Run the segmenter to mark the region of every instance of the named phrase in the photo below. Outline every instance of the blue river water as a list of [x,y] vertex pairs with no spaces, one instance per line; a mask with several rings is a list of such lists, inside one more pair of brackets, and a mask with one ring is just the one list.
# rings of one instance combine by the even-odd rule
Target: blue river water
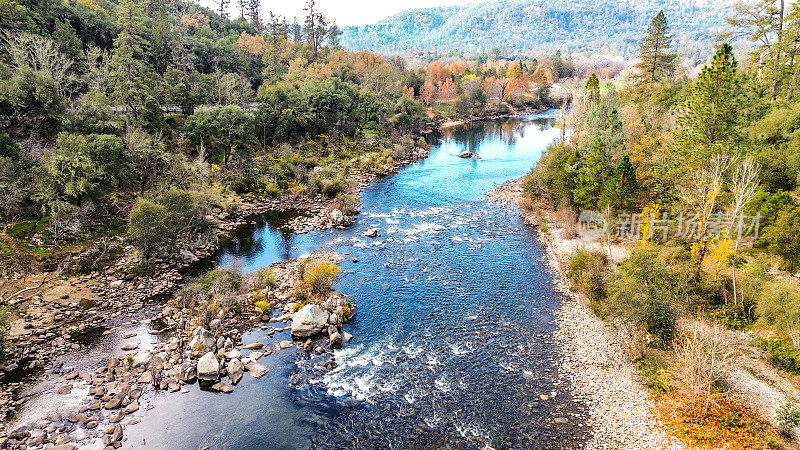
[[[348,229],[293,235],[280,231],[282,216],[269,217],[228,246],[219,264],[237,266],[248,272],[320,248],[348,255],[340,264],[342,272],[335,288],[351,296],[359,307],[356,320],[344,328],[355,337],[334,355],[338,367],[326,371],[322,366],[327,356],[309,356],[295,348],[261,359],[271,372],[257,381],[247,375],[231,394],[211,394],[191,385],[185,394],[156,393],[149,401],[156,407],[144,414],[141,423],[127,428],[127,446],[157,448],[387,448],[572,448],[584,443],[590,431],[585,425],[586,408],[570,396],[568,382],[558,374],[558,351],[553,338],[554,314],[561,300],[534,231],[521,222],[517,210],[484,201],[485,194],[501,183],[524,176],[558,135],[552,112],[473,124],[446,131],[427,158],[369,186],[362,194],[361,215]],[[289,337],[286,331],[269,338],[258,328],[243,337],[244,343],[260,340],[270,346]],[[481,155],[481,159],[460,159],[456,155],[467,149]],[[373,239],[362,236],[367,228],[377,228],[381,236]]]

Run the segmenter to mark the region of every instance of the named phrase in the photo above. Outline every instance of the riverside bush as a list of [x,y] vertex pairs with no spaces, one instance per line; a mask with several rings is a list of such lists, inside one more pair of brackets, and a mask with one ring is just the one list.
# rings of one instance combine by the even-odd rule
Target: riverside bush
[[606,297],[605,281],[605,277],[607,270],[608,260],[604,253],[590,251],[583,249],[579,249],[570,259],[568,263],[567,275],[573,284],[574,289],[584,294],[592,301],[598,301]]
[[336,205],[339,210],[345,215],[353,215],[358,212],[358,208],[360,204],[360,200],[358,196],[344,193],[340,193],[336,198]]
[[644,357],[637,362],[638,367],[646,385],[658,393],[663,393],[667,392],[671,389],[668,370],[669,364],[663,353],[658,351],[651,351],[646,352]]
[[207,272],[200,278],[199,283],[200,288],[207,293],[216,294],[224,294],[239,291],[242,283],[242,276],[240,273],[218,267]]
[[776,420],[779,430],[786,435],[790,435],[793,429],[800,426],[800,407],[790,400],[787,400],[778,410],[776,413]]
[[620,265],[619,269],[611,278],[607,285],[608,297],[602,305],[606,313],[619,319],[630,328],[642,327],[651,337],[650,345],[664,350],[671,347],[676,334],[676,319],[674,306],[682,292],[678,277],[685,275],[672,273],[669,266],[661,259],[656,247],[644,246],[636,249],[627,260]]
[[259,300],[254,302],[254,306],[260,310],[262,314],[266,314],[270,313],[271,309],[271,306],[269,302],[265,300]]
[[340,270],[338,266],[334,264],[326,262],[319,262],[313,264],[305,269],[303,276],[304,283],[309,289],[312,294],[321,295],[327,294],[330,290]]
[[129,222],[129,229],[132,242],[142,253],[146,258],[150,256],[157,250],[165,247],[174,250],[182,237],[192,236],[205,229],[204,215],[208,202],[208,196],[199,193],[181,190],[172,190],[164,193],[154,200],[139,198],[130,215]]

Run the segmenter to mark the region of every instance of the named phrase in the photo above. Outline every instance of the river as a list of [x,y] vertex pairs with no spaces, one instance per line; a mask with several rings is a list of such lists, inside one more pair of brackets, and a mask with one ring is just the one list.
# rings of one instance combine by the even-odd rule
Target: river
[[[321,368],[327,356],[310,356],[294,348],[262,359],[271,372],[259,381],[246,376],[231,394],[211,394],[191,385],[187,394],[156,393],[148,399],[154,408],[144,413],[140,424],[126,428],[128,447],[166,448],[392,448],[574,448],[587,439],[586,408],[570,396],[568,381],[557,373],[559,353],[554,340],[554,312],[562,301],[534,231],[522,223],[516,210],[484,201],[485,194],[498,185],[525,175],[559,134],[552,111],[537,115],[475,123],[446,131],[427,158],[369,186],[362,192],[362,214],[349,229],[294,235],[279,232],[281,217],[272,217],[229,245],[219,263],[238,266],[247,272],[320,248],[348,255],[341,263],[342,272],[335,288],[351,296],[359,307],[356,320],[344,328],[355,337],[334,355],[338,366],[331,371]],[[261,328],[244,335],[244,343],[260,340],[271,344],[288,338],[288,331],[267,339]],[[465,149],[479,154],[482,159],[460,159],[456,155]],[[375,238],[362,237],[366,228],[377,228],[382,236]]]

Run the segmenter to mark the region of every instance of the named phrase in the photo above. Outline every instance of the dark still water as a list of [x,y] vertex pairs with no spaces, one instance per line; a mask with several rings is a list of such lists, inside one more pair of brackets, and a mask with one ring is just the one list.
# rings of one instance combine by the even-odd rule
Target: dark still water
[[[501,183],[524,175],[558,135],[551,113],[524,118],[473,124],[447,133],[426,160],[405,169],[399,174],[377,182],[363,192],[362,215],[349,229],[290,237],[277,231],[278,218],[254,231],[254,236],[234,243],[220,261],[241,266],[247,272],[320,247],[347,254],[336,289],[351,295],[358,305],[357,319],[345,329],[356,337],[334,355],[338,367],[330,372],[321,368],[327,356],[310,357],[294,348],[262,359],[271,373],[257,381],[247,375],[232,394],[210,394],[192,386],[187,394],[158,394],[150,400],[156,408],[145,413],[141,424],[128,428],[128,446],[145,445],[155,448],[430,448],[570,448],[580,446],[590,431],[583,426],[585,409],[570,397],[567,382],[558,376],[553,313],[561,302],[544,259],[544,252],[533,231],[520,222],[517,211],[483,201],[485,194]],[[269,345],[289,337],[286,331],[268,339],[260,328],[245,336],[245,343],[259,340]],[[455,156],[465,149],[481,154],[482,160],[462,159]],[[381,238],[362,237],[366,228],[379,228]],[[290,378],[300,387],[289,387]]]

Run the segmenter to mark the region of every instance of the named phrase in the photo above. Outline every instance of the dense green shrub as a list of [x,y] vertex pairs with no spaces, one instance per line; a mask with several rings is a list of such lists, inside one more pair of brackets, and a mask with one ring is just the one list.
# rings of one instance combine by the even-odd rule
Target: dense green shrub
[[608,260],[605,254],[582,249],[580,249],[569,260],[567,271],[567,275],[573,284],[573,288],[587,296],[592,301],[598,301],[606,297],[605,278],[607,271]]
[[753,341],[753,344],[765,351],[770,355],[770,360],[775,366],[792,374],[796,375],[800,374],[800,350],[790,346],[780,339],[762,339],[760,338]]
[[800,253],[800,207],[794,206],[788,206],[777,214],[774,224],[770,227],[764,235],[764,240],[768,243],[770,251],[783,257],[786,261],[788,270],[792,271],[794,270],[797,257]]
[[787,400],[778,410],[776,413],[776,419],[780,431],[786,435],[791,435],[792,430],[800,426],[800,408],[792,400]]
[[669,255],[659,255],[658,248],[651,246],[643,246],[634,250],[630,257],[620,265],[619,269],[610,279],[607,285],[608,293],[607,299],[603,304],[603,309],[610,315],[617,317],[632,327],[640,327],[652,337],[651,345],[657,348],[666,349],[671,347],[676,334],[676,316],[675,309],[687,292],[681,281],[687,274],[669,264]]
[[541,158],[530,174],[523,179],[523,193],[530,198],[539,198],[543,193],[547,195],[555,207],[566,206],[570,204],[574,187],[574,169],[577,157],[575,149],[560,142],[550,146],[547,151]]
[[649,350],[643,358],[637,361],[637,365],[644,380],[645,384],[656,392],[661,393],[669,391],[671,387],[669,383],[668,375],[669,363],[662,352],[655,350]]
[[766,285],[762,290],[758,298],[757,309],[761,322],[774,327],[780,333],[790,339],[795,347],[800,346],[800,287],[793,284],[788,280],[776,280]]
[[148,258],[154,254],[164,243],[170,240],[173,235],[172,230],[168,229],[167,222],[169,213],[164,206],[145,199],[139,199],[130,214],[129,225],[130,237],[133,245],[137,247],[144,257]]
[[360,204],[360,200],[358,196],[344,193],[340,193],[336,198],[336,205],[339,210],[345,215],[353,215],[357,213]]
[[241,287],[243,278],[241,274],[235,271],[218,267],[207,272],[199,278],[199,288],[206,292],[214,294],[219,294],[235,292],[239,291]]
[[192,236],[204,230],[206,226],[204,216],[208,201],[206,196],[194,192],[178,190],[172,190],[164,193],[153,201],[139,198],[130,215],[129,224],[130,235],[133,243],[142,253],[146,257],[152,256],[156,249],[174,250],[178,244],[181,238]]
[[303,278],[304,283],[309,289],[312,294],[320,295],[324,295],[328,293],[340,270],[336,264],[325,262],[315,262],[304,269]]

